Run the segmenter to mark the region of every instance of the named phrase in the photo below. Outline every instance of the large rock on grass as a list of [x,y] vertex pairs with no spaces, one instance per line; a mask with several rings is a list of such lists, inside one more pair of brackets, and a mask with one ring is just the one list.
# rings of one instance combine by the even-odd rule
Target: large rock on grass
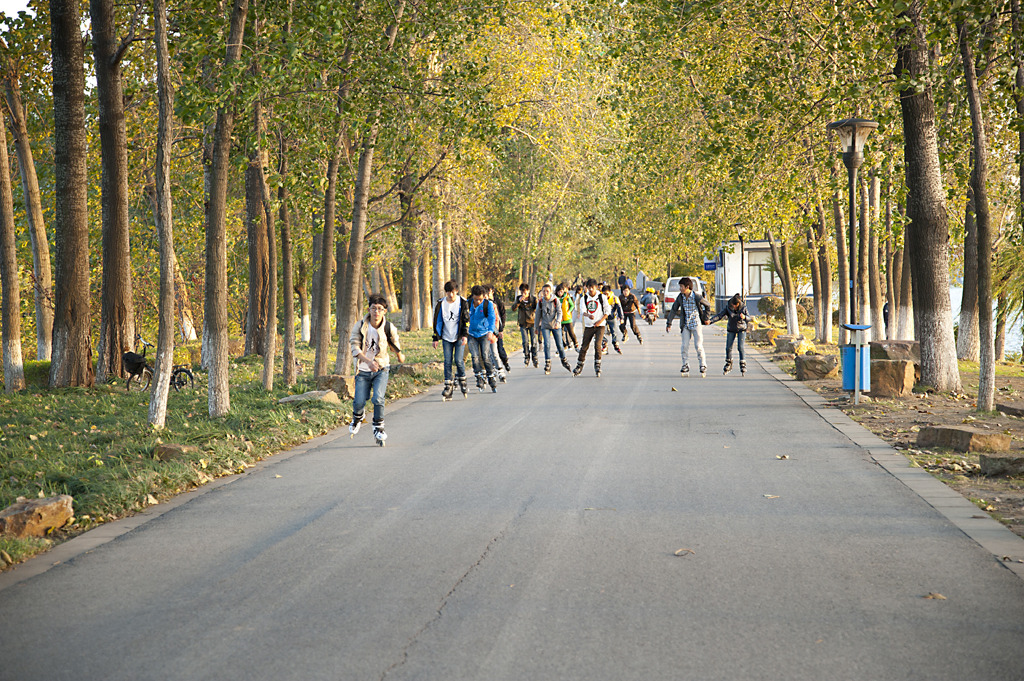
[[775,340],[776,352],[785,354],[802,355],[815,351],[815,346],[802,335],[798,334],[796,335],[780,335]]
[[873,360],[879,359],[886,360],[908,360],[920,365],[920,346],[918,341],[894,340],[886,340],[884,341],[874,341],[870,342],[870,358]]
[[60,495],[53,497],[28,500],[21,498],[14,504],[0,512],[0,534],[7,534],[18,538],[33,537],[45,537],[49,531],[64,526],[73,516],[72,499],[71,495]]
[[1024,475],[1024,455],[1020,454],[1015,454],[1011,455],[1007,454],[1004,455],[994,454],[981,454],[979,458],[981,473],[987,476],[997,476],[1001,475],[1016,476]]
[[977,451],[982,452],[1004,452],[1009,449],[1011,440],[1009,435],[978,428],[963,426],[926,426],[921,428],[917,438],[917,446],[924,448],[931,447],[944,447],[963,452]]
[[796,371],[796,378],[801,381],[812,380],[818,380],[836,377],[838,373],[839,362],[835,356],[827,355],[808,355],[795,355]]
[[770,329],[768,328],[755,328],[757,329],[752,329],[747,332],[747,337],[751,342],[758,343],[768,343],[768,336]]
[[339,406],[341,402],[337,394],[332,390],[320,390],[318,391],[312,391],[297,395],[293,395],[282,398],[278,403],[282,404],[297,403],[311,401],[318,401]]
[[872,359],[870,363],[871,395],[877,397],[904,397],[912,393],[915,383],[916,375],[914,361],[904,360]]
[[355,389],[355,379],[353,376],[331,375],[327,375],[317,378],[317,390],[331,390],[336,393],[339,399],[351,401],[354,397]]

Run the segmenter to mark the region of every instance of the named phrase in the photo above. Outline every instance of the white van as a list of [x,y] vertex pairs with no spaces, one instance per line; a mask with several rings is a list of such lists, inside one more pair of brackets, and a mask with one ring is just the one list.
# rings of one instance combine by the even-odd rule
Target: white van
[[[670,277],[666,282],[663,299],[662,298],[663,315],[667,315],[668,312],[672,307],[679,293],[680,289],[679,283],[682,277]],[[700,278],[691,275],[690,278],[693,283],[693,290],[700,295],[706,300],[704,284]]]

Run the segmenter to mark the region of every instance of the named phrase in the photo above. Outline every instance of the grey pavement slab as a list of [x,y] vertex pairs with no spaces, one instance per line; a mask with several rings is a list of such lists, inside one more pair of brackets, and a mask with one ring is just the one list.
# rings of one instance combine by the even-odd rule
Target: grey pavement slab
[[[601,379],[594,378],[590,359],[581,378],[517,366],[499,391],[443,403],[436,387],[418,399],[388,408],[388,447],[375,447],[368,431],[351,440],[344,431],[322,437],[205,493],[197,494],[121,534],[0,590],[0,680],[112,679],[1011,679],[1024,677],[1024,581],[911,486],[929,487],[886,450],[858,445],[856,429],[839,430],[823,416],[842,412],[810,406],[769,363],[752,360],[747,377],[721,375],[724,339],[715,331],[708,334],[709,378],[679,377],[679,334],[645,326],[646,344],[626,343],[624,356],[606,356]],[[988,525],[977,533],[987,543],[1006,540]],[[982,523],[955,508],[960,524]]]

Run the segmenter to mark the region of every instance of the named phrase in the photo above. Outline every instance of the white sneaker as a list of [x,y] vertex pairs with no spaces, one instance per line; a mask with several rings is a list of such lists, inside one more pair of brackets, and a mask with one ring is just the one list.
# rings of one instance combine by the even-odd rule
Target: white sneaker
[[354,437],[359,431],[363,422],[361,421],[353,421],[349,426],[350,437]]

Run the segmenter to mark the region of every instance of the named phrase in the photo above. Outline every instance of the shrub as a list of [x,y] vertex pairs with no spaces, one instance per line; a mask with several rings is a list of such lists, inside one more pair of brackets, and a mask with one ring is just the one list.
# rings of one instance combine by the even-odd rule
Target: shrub
[[758,303],[758,310],[760,314],[771,319],[777,320],[784,319],[784,305],[781,298],[774,296],[763,296]]

